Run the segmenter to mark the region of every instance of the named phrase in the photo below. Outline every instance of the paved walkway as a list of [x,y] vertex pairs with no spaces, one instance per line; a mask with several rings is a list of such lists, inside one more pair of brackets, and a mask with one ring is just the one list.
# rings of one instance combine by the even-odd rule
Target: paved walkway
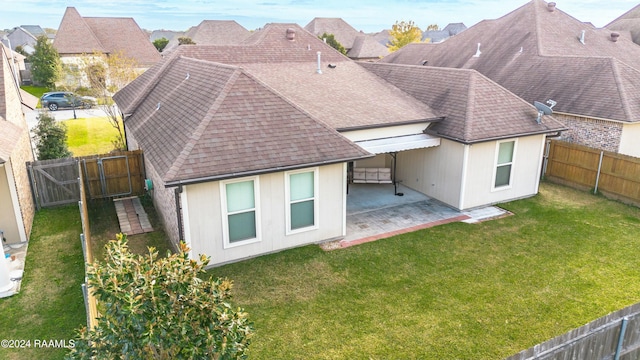
[[121,232],[130,235],[140,234],[154,231],[150,223],[147,215],[138,197],[131,198],[114,199],[115,206],[120,226]]
[[366,185],[356,186],[350,189],[347,202],[347,229],[345,238],[336,243],[323,246],[328,249],[339,247],[347,247],[377,240],[401,234],[448,223],[461,221],[469,223],[473,223],[508,215],[507,211],[494,206],[490,206],[463,212],[455,210],[423,194],[414,191],[404,186],[397,188],[405,195],[401,196],[395,196],[393,186],[385,186],[377,185],[371,186]]

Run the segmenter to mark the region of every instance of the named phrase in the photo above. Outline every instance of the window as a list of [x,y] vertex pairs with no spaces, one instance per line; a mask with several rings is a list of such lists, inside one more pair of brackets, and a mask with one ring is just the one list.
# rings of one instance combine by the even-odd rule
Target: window
[[511,178],[515,148],[515,141],[509,141],[505,142],[498,142],[498,150],[495,175],[494,188],[506,187],[511,185]]
[[259,234],[260,230],[258,212],[258,178],[221,182],[221,188],[222,208],[224,216],[223,225],[225,244],[225,248],[259,241]]
[[286,211],[287,223],[287,234],[305,231],[318,228],[317,214],[318,210],[317,192],[317,179],[318,169],[310,170],[305,170],[285,173],[285,182],[287,198],[287,207]]

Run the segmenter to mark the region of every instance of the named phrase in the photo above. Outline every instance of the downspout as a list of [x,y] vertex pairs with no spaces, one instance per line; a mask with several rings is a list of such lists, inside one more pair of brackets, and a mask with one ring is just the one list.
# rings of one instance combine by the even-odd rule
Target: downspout
[[184,234],[182,220],[182,212],[180,200],[180,194],[182,193],[183,189],[182,185],[180,185],[174,189],[175,200],[178,231],[178,235],[179,241],[184,241]]
[[459,210],[463,210],[464,203],[464,199],[466,195],[466,191],[467,171],[468,163],[469,151],[471,144],[467,145],[464,145],[463,156],[462,171],[460,191],[460,195],[458,207]]

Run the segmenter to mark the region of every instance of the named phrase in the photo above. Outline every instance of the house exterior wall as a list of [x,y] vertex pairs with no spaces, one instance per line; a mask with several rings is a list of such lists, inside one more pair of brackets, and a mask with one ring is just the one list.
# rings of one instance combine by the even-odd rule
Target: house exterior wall
[[360,160],[354,162],[354,168],[379,168],[390,167],[391,162],[389,158],[386,154],[379,154],[374,157],[366,159]]
[[607,151],[616,152],[620,151],[623,131],[623,123],[578,116],[556,113],[553,116],[570,130],[563,132],[560,139],[566,141],[583,145]]
[[0,229],[7,240],[8,243],[16,243],[21,242],[20,219],[19,215],[20,210],[15,202],[15,195],[12,191],[13,184],[12,175],[7,163],[0,165]]
[[463,173],[464,145],[442,138],[440,146],[436,147],[399,152],[397,156],[397,162],[396,177],[403,185],[423,193],[453,207],[457,207],[460,199],[461,180]]
[[640,157],[640,147],[638,143],[638,139],[640,139],[640,123],[627,124],[623,124],[622,135],[620,142],[619,152],[622,154],[628,155],[636,157]]
[[538,193],[539,181],[546,135],[536,135],[507,140],[516,140],[510,185],[498,188],[494,188],[498,142],[494,141],[470,145],[468,159],[466,167],[466,175],[464,179],[464,195],[459,209],[464,210],[532,196]]
[[346,213],[345,207],[346,195],[346,164],[334,164],[318,167],[318,222],[317,229],[286,235],[286,223],[285,176],[284,172],[266,174],[258,176],[260,206],[258,212],[261,224],[260,241],[224,249],[223,224],[224,218],[221,205],[221,182],[217,181],[184,186],[182,201],[186,242],[192,250],[193,255],[205,254],[211,257],[210,265],[217,265],[308,244],[321,242],[327,240],[344,237]]
[[[162,179],[148,159],[145,156],[144,160],[146,177],[152,180],[153,188],[149,193],[152,199],[153,203],[165,230],[166,234],[170,240],[176,250],[180,240],[180,234],[178,230],[178,221],[175,198],[175,188],[164,188]],[[127,141],[129,150],[139,150],[138,143],[131,133],[127,131]]]

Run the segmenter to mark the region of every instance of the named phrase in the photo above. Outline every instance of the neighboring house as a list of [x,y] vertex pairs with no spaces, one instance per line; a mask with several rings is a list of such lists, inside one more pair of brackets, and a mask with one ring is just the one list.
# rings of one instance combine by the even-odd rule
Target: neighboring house
[[198,26],[192,27],[184,33],[176,33],[170,40],[163,52],[168,52],[173,50],[179,46],[179,38],[184,37],[190,38],[196,45],[228,45],[239,44],[251,35],[251,32],[233,20],[203,20]]
[[638,5],[633,8],[621,16],[605,26],[605,28],[622,32],[626,32],[630,35],[633,42],[640,45],[640,5]]
[[[7,50],[4,46],[0,46],[0,203],[0,230],[8,244],[28,241],[35,212],[35,207],[32,198],[26,163],[34,160],[31,145],[29,131],[24,115],[23,106],[33,106],[31,99],[20,90],[15,80]],[[23,95],[27,100],[23,100]]]
[[182,32],[175,31],[169,30],[153,30],[150,35],[149,38],[152,43],[157,40],[164,38],[168,40],[172,40],[176,35],[177,34],[182,34]]
[[41,27],[36,25],[22,25],[13,29],[6,35],[9,40],[12,50],[15,50],[19,45],[27,54],[32,54],[35,46],[37,42],[37,38],[42,35],[46,36],[47,35]]
[[556,8],[555,3],[538,0],[534,0],[496,20],[485,20],[440,44],[410,44],[380,61],[388,63],[474,69],[531,103],[535,101],[544,102],[551,99],[558,103],[553,109],[555,117],[570,129],[562,134],[562,139],[580,144],[633,156],[640,157],[640,147],[636,144],[640,134],[640,65],[640,48],[629,39],[622,37],[607,29],[597,29],[576,19]]
[[440,30],[434,30],[424,31],[421,39],[423,42],[436,43],[442,42],[450,37],[458,34],[467,29],[467,27],[462,23],[449,23],[444,29]]
[[[143,149],[147,174],[154,184],[153,200],[173,243],[184,239],[193,252],[211,256],[212,266],[307,244],[339,239],[346,235],[346,209],[350,168],[387,167],[397,158],[396,180],[461,210],[534,195],[537,191],[545,138],[564,129],[550,116],[538,125],[535,108],[474,71],[386,65],[352,61],[295,24],[269,24],[239,45],[220,46],[183,46],[113,96],[123,115],[129,149]],[[492,101],[502,102],[501,110]]]
[[118,54],[135,60],[140,69],[146,69],[152,66],[162,58],[153,45],[148,36],[138,25],[133,18],[99,17],[82,17],[74,7],[67,7],[57,32],[53,45],[59,53],[64,64],[79,65],[83,56],[98,53],[107,55]]
[[320,36],[325,33],[334,35],[335,39],[347,50],[347,56],[354,60],[363,60],[378,59],[389,54],[388,48],[379,42],[374,36],[358,31],[341,18],[315,18],[303,28],[316,36]]

